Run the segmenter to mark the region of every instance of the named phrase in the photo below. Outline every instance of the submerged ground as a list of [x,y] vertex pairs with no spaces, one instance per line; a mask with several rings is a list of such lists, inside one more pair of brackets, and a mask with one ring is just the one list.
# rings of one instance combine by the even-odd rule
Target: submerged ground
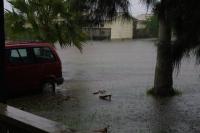
[[[174,78],[174,87],[181,91],[182,95],[171,98],[160,99],[156,99],[146,95],[146,91],[153,86],[154,71],[156,58],[156,48],[153,40],[147,39],[149,40],[139,40],[103,42],[88,42],[85,46],[82,54],[75,48],[69,48],[61,50],[58,50],[63,63],[63,73],[65,80],[65,84],[57,88],[56,95],[52,96],[46,95],[37,95],[14,99],[9,101],[9,104],[19,108],[50,119],[64,123],[67,127],[77,129],[87,133],[89,131],[109,126],[109,133],[194,133],[200,132],[200,76],[199,78],[200,68],[194,65],[196,63],[193,59],[184,61],[178,76],[175,73]],[[93,94],[93,93],[99,90],[105,90],[107,94],[112,94],[112,100],[110,101],[101,100],[98,96]]]

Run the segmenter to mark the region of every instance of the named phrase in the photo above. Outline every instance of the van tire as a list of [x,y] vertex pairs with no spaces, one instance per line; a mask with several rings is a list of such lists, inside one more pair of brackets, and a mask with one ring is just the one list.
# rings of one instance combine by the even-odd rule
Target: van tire
[[51,81],[47,81],[43,83],[42,86],[42,91],[43,93],[47,93],[54,94],[55,92],[55,83]]

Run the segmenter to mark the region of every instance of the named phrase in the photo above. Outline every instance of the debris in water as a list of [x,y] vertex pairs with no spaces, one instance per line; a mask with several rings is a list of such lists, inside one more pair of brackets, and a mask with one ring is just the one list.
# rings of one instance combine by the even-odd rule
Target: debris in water
[[68,101],[68,100],[72,99],[72,96],[65,96],[67,97],[63,98],[64,101]]
[[73,133],[77,133],[77,130],[69,128],[69,131]]
[[99,94],[99,91],[95,92],[92,94],[96,95]]
[[108,133],[108,127],[106,127],[106,128],[94,130],[93,132],[104,133]]
[[108,100],[111,101],[111,96],[113,95],[110,94],[108,95],[100,95],[99,98],[104,100]]
[[92,93],[95,95],[99,94],[103,94],[107,92],[104,90],[99,90],[99,91]]

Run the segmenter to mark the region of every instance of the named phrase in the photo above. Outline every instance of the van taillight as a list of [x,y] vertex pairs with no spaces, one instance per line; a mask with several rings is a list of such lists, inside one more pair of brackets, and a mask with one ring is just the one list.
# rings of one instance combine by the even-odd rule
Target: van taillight
[[59,77],[62,77],[62,64],[60,58],[58,62],[59,62]]

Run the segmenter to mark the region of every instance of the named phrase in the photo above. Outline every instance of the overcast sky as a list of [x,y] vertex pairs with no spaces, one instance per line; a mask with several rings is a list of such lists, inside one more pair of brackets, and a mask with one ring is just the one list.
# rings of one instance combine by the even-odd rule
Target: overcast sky
[[[130,0],[131,5],[130,10],[133,16],[137,16],[137,15],[146,13],[147,12],[146,7],[145,5],[140,2],[140,0]],[[11,7],[7,1],[8,0],[4,0],[4,5],[6,9],[11,9]]]
[[[140,14],[144,14],[147,13],[147,9],[145,4],[140,1],[142,0],[129,0],[131,5],[130,10],[133,16],[136,16]],[[148,14],[150,12],[149,10]]]

